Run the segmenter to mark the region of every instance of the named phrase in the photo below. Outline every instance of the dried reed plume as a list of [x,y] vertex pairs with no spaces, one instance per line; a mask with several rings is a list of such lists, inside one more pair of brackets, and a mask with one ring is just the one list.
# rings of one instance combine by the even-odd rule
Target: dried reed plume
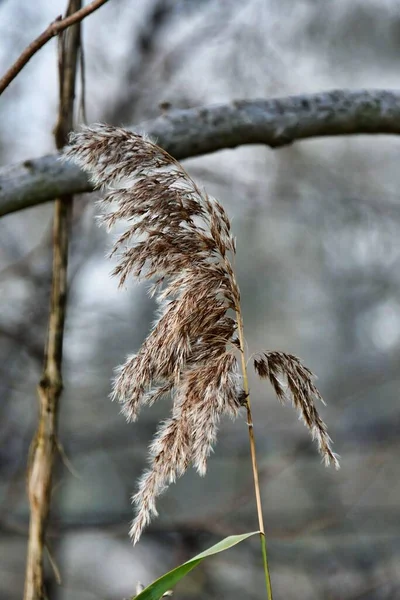
[[318,390],[312,381],[313,373],[301,363],[298,357],[281,352],[272,351],[264,353],[254,360],[254,369],[260,377],[269,379],[279,400],[283,403],[287,400],[287,393],[279,379],[280,375],[285,376],[287,380],[287,386],[292,398],[293,405],[297,408],[304,423],[311,433],[313,439],[317,440],[319,450],[327,467],[331,463],[339,468],[338,456],[332,452],[330,445],[331,441],[325,424],[320,417],[314,403],[314,398],[318,399],[325,404]]
[[[241,329],[240,295],[229,257],[235,253],[235,243],[230,230],[230,222],[222,206],[200,189],[176,160],[148,139],[120,128],[98,125],[74,133],[64,154],[90,173],[93,183],[108,189],[101,206],[106,209],[100,220],[110,228],[119,220],[126,220],[126,230],[115,242],[112,253],[118,253],[119,261],[114,271],[123,285],[128,275],[153,280],[152,293],[157,295],[160,315],[138,353],[129,357],[119,369],[113,385],[112,397],[122,403],[122,411],[130,422],[136,420],[142,405],[151,405],[164,395],[171,394],[173,398],[172,416],[160,425],[150,449],[150,467],[141,478],[138,491],[133,499],[137,507],[137,514],[130,531],[134,544],[138,541],[143,529],[156,513],[155,499],[192,464],[202,476],[206,472],[206,462],[216,438],[218,424],[222,415],[236,416],[241,405],[248,403],[236,356],[238,350],[243,353],[243,341],[237,339],[236,331]],[[314,397],[320,397],[310,378],[312,374],[294,357],[280,353],[266,353],[254,363],[259,376],[268,376],[281,400],[285,395],[277,376],[279,372],[286,375],[294,403],[300,410],[327,463],[338,461],[331,450],[326,429],[314,406]]]

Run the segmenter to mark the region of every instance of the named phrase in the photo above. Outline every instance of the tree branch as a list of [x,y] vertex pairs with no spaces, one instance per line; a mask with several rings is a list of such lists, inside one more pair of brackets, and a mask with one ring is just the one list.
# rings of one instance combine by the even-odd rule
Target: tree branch
[[72,25],[81,21],[86,17],[102,6],[108,0],[95,0],[75,13],[63,19],[59,16],[47,27],[45,31],[26,47],[15,63],[10,68],[0,80],[0,96],[8,86],[16,77],[23,68],[36,52],[42,48],[48,41]]
[[[203,107],[184,110],[172,110],[154,120],[133,128],[137,132],[145,132],[155,139],[157,143],[179,160],[245,144],[263,144],[273,148],[281,147],[299,140],[327,136],[363,134],[400,134],[400,92],[385,90],[363,90],[359,91],[337,90],[315,94],[265,100],[255,100],[235,101],[229,104]],[[0,216],[49,201],[61,194],[76,194],[93,190],[84,173],[71,163],[60,163],[58,155],[49,155],[0,169]]]

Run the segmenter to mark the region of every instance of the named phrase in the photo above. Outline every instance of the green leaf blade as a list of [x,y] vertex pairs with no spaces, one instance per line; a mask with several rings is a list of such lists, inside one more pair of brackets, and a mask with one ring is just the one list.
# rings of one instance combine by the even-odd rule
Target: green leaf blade
[[205,559],[209,557],[224,551],[259,533],[259,531],[238,535],[228,536],[216,544],[179,566],[162,576],[147,587],[135,597],[135,600],[160,600],[164,593],[172,588],[184,577],[199,564]]

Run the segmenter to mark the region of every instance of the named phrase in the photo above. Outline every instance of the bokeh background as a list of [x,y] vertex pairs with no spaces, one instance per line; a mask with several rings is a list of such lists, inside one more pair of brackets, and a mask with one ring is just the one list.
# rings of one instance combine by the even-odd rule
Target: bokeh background
[[[291,407],[280,407],[267,384],[251,381],[271,571],[276,599],[293,600],[400,599],[400,473],[399,456],[400,406],[400,201],[399,138],[384,136],[360,137],[312,140],[274,151],[261,146],[239,148],[185,161],[188,171],[225,205],[232,218],[238,246],[237,264],[249,350],[278,349],[298,354],[318,376],[318,385],[328,405],[320,407],[343,463],[339,472],[324,468],[306,430]],[[160,515],[133,549],[128,538],[131,493],[146,462],[147,447],[159,420],[168,414],[168,401],[143,411],[138,423],[128,425],[108,398],[113,369],[140,345],[152,322],[154,307],[144,287],[132,281],[121,291],[109,275],[114,263],[104,258],[112,240],[95,225],[95,195],[77,196],[74,208],[64,366],[65,387],[60,412],[60,437],[68,460],[57,461],[48,543],[63,580],[59,586],[48,563],[47,580],[50,600],[118,600],[133,595],[138,581],[145,584],[226,535],[257,529],[245,414],[234,423],[224,420],[205,480],[190,471],[159,500]],[[112,0],[83,23],[88,120],[130,125],[159,116],[161,103],[170,102],[172,109],[240,99],[262,98],[343,88],[399,88],[400,4],[393,0]],[[40,376],[49,302],[52,205],[48,204],[2,218],[0,225],[0,599],[13,600],[22,596],[29,515],[25,491],[26,461],[37,418],[36,386]],[[0,158],[2,166],[53,151],[58,98],[56,42],[52,41],[34,57],[1,99]],[[265,593],[257,538],[202,564],[175,589],[176,599],[261,598]],[[21,50],[65,8],[64,1],[0,1],[0,72],[4,72]]]

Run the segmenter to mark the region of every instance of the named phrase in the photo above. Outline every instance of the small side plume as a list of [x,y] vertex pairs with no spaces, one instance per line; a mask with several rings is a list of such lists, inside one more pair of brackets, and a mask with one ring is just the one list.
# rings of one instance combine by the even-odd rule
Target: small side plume
[[[339,466],[338,456],[331,450],[331,439],[328,434],[326,425],[319,415],[315,405],[315,399],[325,403],[313,382],[313,373],[303,365],[299,358],[290,354],[274,351],[269,351],[261,354],[254,358],[254,369],[261,379],[268,379],[273,387],[279,400],[283,403],[289,399],[298,410],[305,425],[309,430],[313,439],[317,440],[319,451],[327,466],[333,464],[337,470]],[[280,377],[286,378],[287,385],[283,384]]]

